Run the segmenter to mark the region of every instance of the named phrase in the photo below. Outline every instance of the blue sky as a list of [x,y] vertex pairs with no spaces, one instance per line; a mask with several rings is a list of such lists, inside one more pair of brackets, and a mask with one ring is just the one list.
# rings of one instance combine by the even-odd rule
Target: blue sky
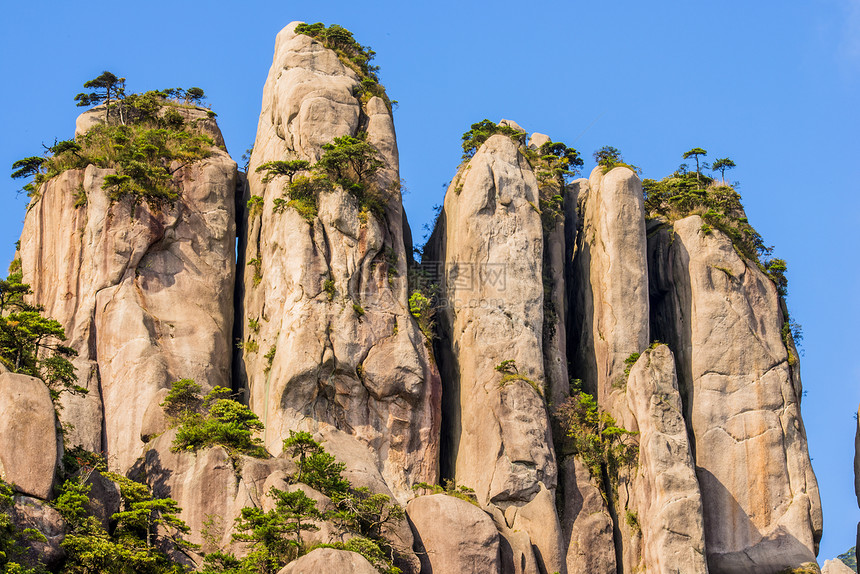
[[[515,120],[527,130],[543,132],[582,151],[589,173],[591,152],[603,145],[614,145],[648,177],[659,178],[676,169],[685,150],[701,145],[711,158],[728,156],[738,164],[730,179],[738,180],[751,223],[789,264],[789,308],[804,331],[802,373],[807,395],[802,408],[826,514],[821,559],[832,557],[853,545],[859,513],[853,491],[853,415],[860,399],[860,288],[857,260],[860,201],[860,0],[746,2],[553,2],[340,2],[169,2],[4,2],[0,36],[0,70],[7,86],[0,94],[0,166],[42,151],[41,144],[72,137],[77,112],[72,99],[84,82],[107,69],[127,78],[130,90],[199,86],[205,89],[235,160],[252,144],[276,32],[292,20],[341,24],[377,51],[382,81],[400,105],[395,114],[403,174],[408,192],[403,200],[418,241],[459,161],[461,133],[483,118]],[[0,179],[0,261],[11,261],[27,203],[15,194],[19,182]]]

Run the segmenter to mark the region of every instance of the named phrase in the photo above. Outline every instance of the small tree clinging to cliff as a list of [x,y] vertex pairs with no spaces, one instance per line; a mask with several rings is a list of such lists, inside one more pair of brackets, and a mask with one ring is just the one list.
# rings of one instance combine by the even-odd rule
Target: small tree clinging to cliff
[[96,105],[103,102],[106,104],[105,109],[105,122],[109,122],[111,103],[111,99],[117,100],[124,96],[125,86],[125,78],[120,78],[108,71],[104,71],[101,75],[84,83],[82,87],[95,90],[93,92],[77,94],[74,99],[77,103],[77,107],[86,107]]

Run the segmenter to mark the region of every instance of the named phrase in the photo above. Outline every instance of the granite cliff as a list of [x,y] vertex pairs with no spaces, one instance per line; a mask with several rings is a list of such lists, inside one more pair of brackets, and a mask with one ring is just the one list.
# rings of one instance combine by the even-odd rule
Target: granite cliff
[[[247,174],[236,169],[211,112],[155,95],[163,110],[147,121],[181,141],[205,135],[205,151],[163,159],[168,199],[120,192],[135,172],[71,150],[77,163],[41,179],[30,203],[17,255],[24,302],[61,325],[80,392],[58,392],[5,357],[0,367],[0,474],[11,490],[4,507],[14,537],[31,528],[21,561],[59,571],[114,571],[116,560],[83,563],[82,543],[94,533],[120,550],[143,531],[151,568],[188,568],[210,572],[281,571],[543,574],[817,572],[816,554],[824,524],[800,413],[801,381],[779,274],[748,247],[752,232],[734,190],[715,180],[699,185],[699,173],[643,183],[636,169],[611,156],[585,178],[571,179],[580,162],[577,151],[507,120],[474,124],[432,233],[417,263],[401,199],[398,150],[390,101],[369,62],[373,54],[342,28],[293,22],[278,34]],[[102,105],[77,119],[77,143],[112,124]],[[87,505],[73,507],[70,491],[83,485]],[[147,502],[147,522],[129,522]],[[692,200],[678,201],[690,185],[696,189]]]

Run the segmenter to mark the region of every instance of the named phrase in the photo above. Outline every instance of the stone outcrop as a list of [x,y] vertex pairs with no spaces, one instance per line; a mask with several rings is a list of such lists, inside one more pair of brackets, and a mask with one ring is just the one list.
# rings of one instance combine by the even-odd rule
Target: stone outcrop
[[[674,222],[672,238],[665,230],[652,236],[655,271],[652,278],[656,337],[668,343],[675,353],[686,421],[691,436],[703,506],[709,569],[711,573],[775,572],[814,560],[823,525],[817,483],[812,471],[799,409],[801,392],[796,349],[782,333],[787,320],[774,284],[764,273],[736,253],[729,238],[715,229],[706,234],[701,217],[694,215]],[[666,290],[658,290],[669,279]]]
[[105,176],[115,172],[90,165],[86,169],[66,171],[44,184],[28,209],[19,250],[24,279],[33,289],[32,300],[44,306],[46,314],[63,324],[70,345],[80,354],[76,364],[80,382],[89,386],[87,399],[69,399],[62,421],[76,425],[72,440],[94,450],[106,450],[112,467],[124,471],[140,456],[142,444],[139,436],[143,417],[159,390],[182,378],[193,378],[205,388],[217,385],[230,386],[231,335],[233,318],[232,297],[234,278],[236,165],[224,151],[213,147],[211,156],[187,165],[173,165],[172,183],[180,196],[174,203],[157,208],[125,198],[114,202],[102,188]]
[[[860,419],[857,420],[857,428],[855,436],[854,476],[855,493],[858,501],[858,506],[860,506]],[[858,522],[857,533],[857,543],[855,548],[860,547],[860,522]],[[860,408],[858,408],[858,413],[860,413]]]
[[416,497],[407,504],[407,514],[415,535],[415,551],[422,561],[422,572],[444,573],[449,572],[468,574],[501,574],[500,536],[490,517],[476,506],[464,500],[443,494]]
[[14,505],[11,510],[11,521],[15,528],[20,532],[31,529],[39,533],[44,539],[37,536],[30,536],[23,539],[19,539],[20,549],[24,551],[23,561],[25,566],[36,567],[39,563],[54,568],[59,566],[67,554],[61,545],[67,530],[67,525],[60,513],[47,503],[41,500],[26,496],[16,495],[14,499]]
[[[305,484],[295,484],[296,465],[281,449],[292,431],[308,431],[340,464],[351,487],[385,495],[406,509],[406,520],[379,528],[403,574],[633,574],[639,572],[718,574],[813,572],[823,520],[800,412],[801,380],[785,302],[771,277],[739,250],[713,219],[648,214],[636,168],[597,166],[588,178],[564,183],[558,157],[545,152],[552,139],[505,120],[458,169],[418,268],[401,199],[398,152],[390,102],[359,60],[297,31],[293,22],[278,34],[247,175],[226,154],[214,115],[199,107],[174,107],[187,124],[213,138],[215,145],[206,159],[169,166],[177,201],[158,205],[111,198],[101,187],[114,170],[93,167],[64,171],[41,186],[28,208],[18,255],[35,304],[61,323],[77,356],[72,363],[87,396],[62,394],[58,412],[43,381],[0,368],[0,476],[18,489],[9,513],[18,528],[35,528],[47,538],[27,550],[60,569],[65,524],[49,503],[62,450],[58,429],[64,424],[66,445],[106,452],[111,468],[147,482],[155,497],[174,498],[199,550],[180,558],[186,566],[201,562],[201,553],[225,550],[244,557],[251,546],[231,539],[243,508],[275,509],[271,488],[307,494],[325,513],[342,509],[342,503]],[[225,446],[173,453],[175,435],[161,407],[172,381],[193,378],[206,392],[217,384],[238,392],[264,423],[265,459],[239,455]],[[354,165],[326,178],[315,168],[272,177],[261,168],[273,161],[320,161],[332,141],[345,135],[370,144],[382,165],[353,186],[344,175],[362,178]],[[327,572],[373,574],[376,568],[358,553],[321,547],[288,564],[279,574]],[[109,530],[121,504],[118,485],[95,470],[85,476],[91,497],[87,510]],[[434,283],[435,327],[412,316],[410,274]],[[302,537],[307,544],[344,543],[357,534],[333,517]],[[599,408],[568,429],[556,409],[583,392],[593,395]],[[447,482],[473,489],[477,505],[445,493],[415,497],[414,484]],[[605,434],[608,416],[629,432],[617,432],[635,461],[614,465]],[[105,122],[103,105],[78,117],[77,136]],[[855,487],[860,504],[860,422],[855,445]],[[290,197],[295,181],[309,181],[310,195]],[[823,572],[846,571],[843,562],[826,561]]]
[[639,437],[639,462],[632,483],[630,518],[638,524],[643,542],[639,559],[646,571],[708,574],[705,556],[705,536],[701,497],[683,415],[683,409],[676,378],[674,356],[666,345],[659,345],[643,352],[630,371],[626,395],[629,407],[637,422]]
[[[295,464],[290,460],[282,458],[260,459],[241,455],[234,461],[223,447],[216,446],[193,453],[170,451],[176,430],[170,430],[148,444],[143,466],[144,477],[156,498],[172,498],[177,501],[181,509],[180,518],[188,524],[191,530],[189,541],[202,545],[202,552],[211,552],[221,548],[231,547],[234,522],[245,506],[264,507],[264,499],[275,478],[282,479],[296,471]],[[203,536],[207,521],[215,519],[208,529],[212,539],[218,539],[217,544]]]
[[59,450],[55,412],[48,388],[42,381],[36,378],[8,372],[0,372],[0,478],[10,484],[14,484],[19,492],[43,499],[51,497],[55,476],[55,470],[59,461]]
[[[407,270],[396,141],[390,109],[380,96],[364,101],[357,96],[360,76],[331,50],[306,35],[294,33],[295,22],[277,34],[274,59],[263,91],[263,105],[248,176],[250,196],[262,197],[262,205],[248,211],[248,240],[240,246],[245,274],[243,288],[244,370],[250,392],[250,405],[266,425],[265,443],[274,453],[291,430],[339,429],[357,438],[375,458],[375,464],[393,495],[404,503],[414,482],[437,480],[440,382],[425,340],[408,309]],[[356,196],[337,185],[317,196],[317,212],[308,222],[291,206],[276,214],[273,203],[284,196],[285,176],[266,182],[255,169],[266,162],[297,159],[315,162],[323,153],[322,146],[343,135],[355,136],[364,131],[368,142],[377,149],[384,164],[368,184],[383,200],[383,213],[363,209]]]
[[576,456],[570,456],[564,462],[564,483],[565,504],[563,514],[563,539],[566,543],[566,557],[568,574],[613,574],[617,572],[617,566],[613,534],[613,522],[600,490],[586,466]]
[[837,558],[825,561],[821,569],[821,574],[856,574],[856,571]]
[[[442,215],[428,247],[428,257],[444,266],[439,317],[441,331],[440,358],[446,382],[445,414],[450,419],[444,464],[457,483],[475,489],[479,503],[526,503],[539,492],[542,484],[554,489],[556,482],[556,466],[551,443],[548,415],[543,397],[544,371],[542,345],[543,308],[541,219],[533,206],[538,200],[537,181],[528,163],[517,151],[518,144],[505,135],[492,135],[452,181],[445,199]],[[502,385],[502,374],[495,369],[504,361],[514,361],[517,372],[528,379],[512,379]]]
[[577,197],[582,229],[578,233],[569,288],[572,312],[570,345],[573,376],[582,380],[587,390],[620,421],[629,422],[624,398],[625,362],[632,354],[642,352],[649,344],[649,311],[647,254],[642,186],[636,174],[626,167],[617,167],[604,174],[602,165],[592,171],[587,184],[579,180]]

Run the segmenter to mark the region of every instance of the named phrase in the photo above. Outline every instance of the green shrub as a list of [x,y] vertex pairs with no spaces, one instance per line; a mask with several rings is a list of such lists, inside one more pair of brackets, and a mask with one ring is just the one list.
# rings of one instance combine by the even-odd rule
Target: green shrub
[[635,467],[637,463],[639,450],[637,444],[629,439],[639,433],[619,427],[613,417],[598,407],[592,395],[580,392],[568,398],[556,411],[556,417],[565,434],[565,447],[580,457],[600,486],[605,498],[608,494],[602,479],[604,470],[611,483],[617,480],[619,472],[622,468]]
[[355,313],[359,318],[364,316],[365,315],[365,311],[363,307],[357,303],[353,303],[352,307]]
[[624,372],[625,378],[629,377],[630,371],[634,365],[641,355],[637,352],[634,352],[624,360],[625,366]]
[[335,52],[343,63],[359,74],[359,83],[354,93],[364,105],[372,96],[378,96],[384,100],[390,111],[395,102],[389,99],[384,88],[379,82],[378,74],[379,68],[369,63],[375,58],[375,52],[368,46],[363,46],[356,41],[350,31],[338,25],[334,24],[328,27],[321,23],[301,24],[296,27],[296,33],[310,36]]
[[246,406],[231,399],[229,389],[216,386],[206,396],[201,396],[199,388],[189,378],[174,384],[171,391],[175,398],[165,401],[162,405],[172,425],[178,427],[177,434],[172,446],[174,452],[184,451],[195,452],[200,449],[218,445],[224,446],[232,457],[244,454],[264,459],[269,455],[255,434],[264,428],[258,417]]
[[432,341],[435,337],[435,309],[432,303],[432,299],[427,297],[420,291],[415,291],[410,295],[409,302],[409,307],[410,313],[418,322],[419,328],[424,335],[427,341]]
[[544,392],[543,385],[523,374],[518,371],[515,360],[504,360],[494,369],[503,375],[499,383],[499,387],[503,387],[512,382],[518,381],[522,381],[527,383],[537,392],[539,396],[544,397]]
[[519,144],[523,142],[525,134],[518,130],[509,126],[496,124],[488,119],[485,119],[470,126],[470,130],[463,134],[462,139],[463,159],[467,160],[473,157],[482,144],[493,135],[498,134],[506,135],[510,137]]

